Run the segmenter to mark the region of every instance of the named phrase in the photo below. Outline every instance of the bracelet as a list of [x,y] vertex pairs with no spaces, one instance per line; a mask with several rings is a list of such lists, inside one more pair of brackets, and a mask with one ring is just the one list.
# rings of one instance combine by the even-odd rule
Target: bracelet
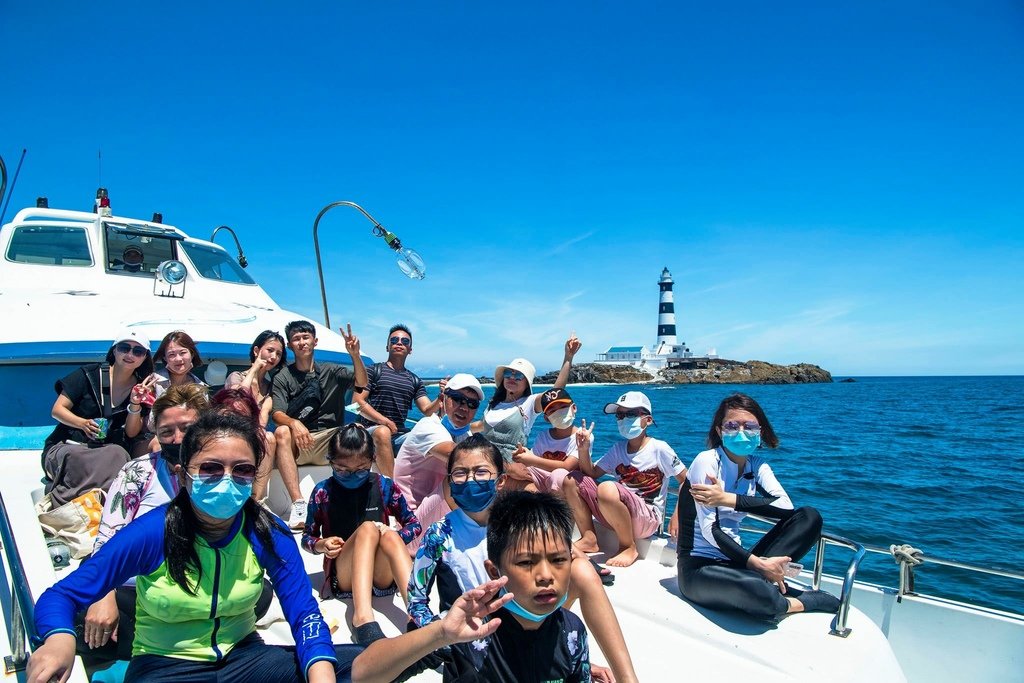
[[[126,411],[130,414],[136,415],[141,414],[142,410],[141,404],[134,403],[130,403]],[[137,410],[132,411],[132,406],[136,406]]]

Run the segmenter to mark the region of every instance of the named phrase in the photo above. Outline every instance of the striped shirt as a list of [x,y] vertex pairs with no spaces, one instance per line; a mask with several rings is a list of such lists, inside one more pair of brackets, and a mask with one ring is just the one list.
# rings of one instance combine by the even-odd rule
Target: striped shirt
[[[405,421],[411,407],[416,400],[427,395],[423,383],[417,375],[407,369],[395,370],[385,362],[373,364],[368,370],[368,382],[367,391],[370,393],[366,403],[385,417],[393,421],[398,428],[400,433],[408,431]],[[364,417],[359,417],[359,423],[369,426],[378,424]]]

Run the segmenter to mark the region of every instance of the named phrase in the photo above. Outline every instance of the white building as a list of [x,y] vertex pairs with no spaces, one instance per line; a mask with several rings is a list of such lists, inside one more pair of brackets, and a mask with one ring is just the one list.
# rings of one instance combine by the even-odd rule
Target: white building
[[[655,372],[683,360],[696,358],[686,345],[677,341],[673,288],[674,282],[667,266],[663,271],[658,283],[659,287],[659,300],[658,323],[656,342],[652,347],[638,346],[613,346],[597,356],[596,363],[618,365],[627,365]],[[714,357],[713,353],[700,358]]]

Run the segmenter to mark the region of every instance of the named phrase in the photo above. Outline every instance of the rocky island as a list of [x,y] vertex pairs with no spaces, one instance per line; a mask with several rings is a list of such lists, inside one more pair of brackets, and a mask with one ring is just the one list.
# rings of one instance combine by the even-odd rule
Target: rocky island
[[[603,383],[622,384],[645,383],[688,384],[775,384],[828,383],[833,382],[831,374],[817,365],[803,363],[791,365],[780,365],[754,360],[744,362],[717,358],[695,360],[685,366],[666,368],[655,373],[628,365],[617,365],[601,363],[586,363],[573,366],[570,372],[569,383]],[[535,384],[553,383],[558,373],[553,371],[536,377]]]

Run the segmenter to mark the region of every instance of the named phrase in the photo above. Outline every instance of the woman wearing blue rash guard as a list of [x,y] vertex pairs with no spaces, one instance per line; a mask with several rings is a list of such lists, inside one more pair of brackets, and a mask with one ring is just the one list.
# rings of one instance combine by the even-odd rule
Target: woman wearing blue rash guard
[[[130,577],[137,576],[137,617],[132,659],[125,674],[125,681],[230,680],[234,683],[308,680],[313,683],[346,680],[358,646],[334,646],[315,601],[298,550],[286,527],[252,500],[251,489],[263,451],[263,440],[251,421],[236,415],[206,413],[188,430],[180,448],[180,462],[175,468],[181,488],[173,500],[126,525],[77,570],[45,592],[36,604],[35,621],[41,644],[29,660],[27,680],[34,683],[68,678],[75,655],[74,612],[94,602]],[[294,650],[264,644],[255,629],[254,607],[262,590],[264,570],[269,574],[295,639]]]
[[[819,541],[822,525],[821,515],[811,506],[795,509],[770,467],[758,453],[759,447],[777,448],[778,439],[762,408],[751,397],[736,393],[723,400],[716,411],[706,441],[711,449],[699,454],[689,469],[670,528],[670,534],[678,534],[678,586],[688,600],[709,608],[739,610],[757,618],[775,620],[790,612],[815,611],[834,613],[838,608],[838,599],[823,591],[802,591],[784,583],[789,562],[803,556]],[[742,548],[738,526],[748,512],[780,520],[750,551]]]

